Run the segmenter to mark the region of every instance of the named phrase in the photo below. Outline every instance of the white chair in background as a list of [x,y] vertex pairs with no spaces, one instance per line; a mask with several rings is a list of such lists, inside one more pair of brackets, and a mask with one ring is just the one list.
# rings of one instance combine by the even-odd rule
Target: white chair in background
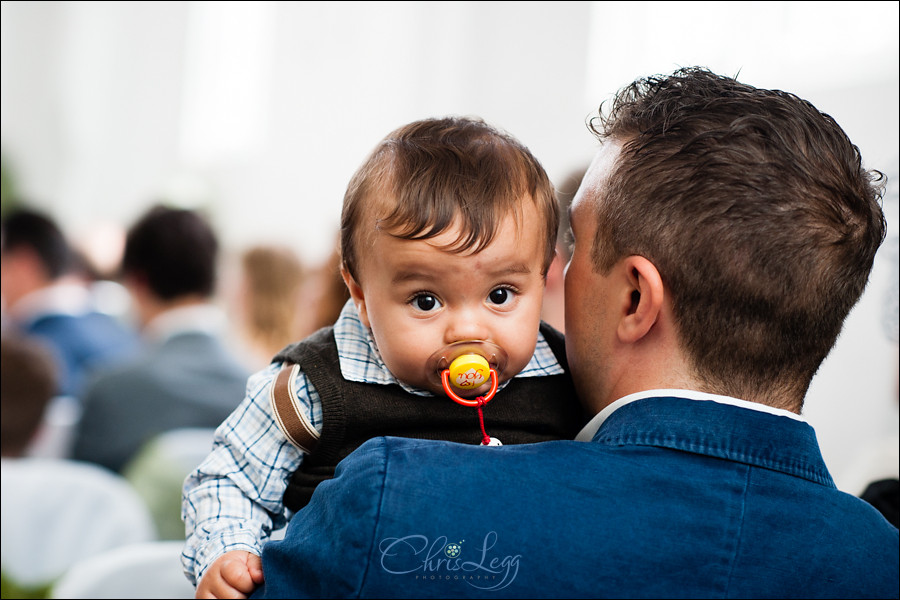
[[188,599],[194,597],[195,589],[182,572],[180,558],[184,543],[180,541],[168,540],[128,545],[95,555],[77,563],[58,581],[51,591],[51,599]]
[[75,431],[81,416],[81,404],[77,398],[70,396],[55,396],[45,408],[42,419],[37,431],[25,451],[25,456],[39,458],[70,458]]
[[41,458],[18,458],[0,460],[0,540],[3,576],[24,589],[47,585],[61,576],[77,561],[116,547],[156,539],[156,530],[146,505],[124,478],[98,466],[69,460]]

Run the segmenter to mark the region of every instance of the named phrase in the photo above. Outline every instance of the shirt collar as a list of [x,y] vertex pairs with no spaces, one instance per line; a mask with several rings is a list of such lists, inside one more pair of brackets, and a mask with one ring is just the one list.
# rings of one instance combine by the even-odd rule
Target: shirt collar
[[160,343],[164,342],[176,335],[187,332],[198,332],[217,335],[224,331],[226,320],[221,310],[213,304],[204,303],[170,309],[161,313],[148,322],[144,330],[144,335],[150,340]]
[[623,397],[615,401],[603,409],[588,422],[575,438],[576,441],[591,441],[596,433],[609,416],[619,408],[637,400],[653,397],[676,397],[704,401],[711,401],[740,407],[780,416],[785,416],[805,423],[803,418],[795,413],[754,402],[747,401],[732,397],[707,393],[694,390],[682,389],[655,389],[635,393]]
[[[430,391],[408,385],[396,379],[384,364],[371,333],[360,321],[356,308],[352,300],[348,300],[334,326],[334,336],[336,341],[342,376],[349,381],[379,384],[396,384],[409,393],[425,396],[433,395]],[[538,339],[534,354],[528,364],[516,377],[531,377],[563,374],[563,370],[542,334],[538,333]]]
[[83,284],[63,281],[31,292],[9,307],[10,314],[20,323],[30,323],[39,317],[50,314],[55,315],[80,316],[89,313],[92,308],[91,295]]

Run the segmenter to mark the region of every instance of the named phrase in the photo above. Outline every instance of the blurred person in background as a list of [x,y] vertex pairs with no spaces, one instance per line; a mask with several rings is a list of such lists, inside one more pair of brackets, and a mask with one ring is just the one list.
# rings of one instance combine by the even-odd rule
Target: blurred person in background
[[249,372],[225,341],[227,326],[224,314],[211,302],[215,292],[219,243],[211,226],[198,212],[156,205],[142,216],[127,232],[121,268],[122,280],[132,296],[146,347],[140,356],[92,380],[84,393],[83,414],[75,436],[72,458],[97,463],[119,473],[142,447],[159,433],[179,428],[216,427],[234,410],[243,398]]
[[40,339],[47,344],[57,363],[59,372],[57,396],[80,397],[87,376],[103,367],[114,364],[134,354],[139,346],[138,334],[120,321],[97,309],[87,286],[75,268],[77,260],[62,230],[52,218],[38,211],[22,208],[7,215],[2,221],[2,249],[0,253],[0,283],[4,305],[3,324],[5,329]]
[[[0,471],[4,484],[0,490],[2,497],[0,504],[8,510],[14,503],[9,496],[20,491],[6,485],[6,476],[12,465],[21,462],[40,429],[44,413],[56,393],[58,385],[57,367],[52,355],[44,345],[33,339],[24,336],[4,333],[0,342],[0,456]],[[21,548],[15,545],[18,540],[4,523],[0,543],[3,547],[2,572],[2,598],[43,598],[49,595],[49,584],[42,581],[38,583],[22,580],[12,556],[7,556],[7,548],[15,546],[15,552],[21,552]]]
[[303,323],[308,320],[307,314],[316,307],[304,304],[302,295],[308,271],[296,253],[288,247],[272,245],[255,245],[240,254],[236,281],[232,290],[231,300],[235,306],[239,343],[242,347],[245,362],[254,370],[267,366],[275,354],[291,343],[306,336],[309,332],[304,330]]
[[44,423],[43,414],[51,405],[57,386],[57,370],[52,356],[42,344],[29,337],[4,335],[0,344],[0,391],[2,455],[0,462],[0,575],[2,579],[2,598],[51,598],[57,581],[81,560],[111,548],[156,539],[156,533],[146,507],[126,480],[100,467],[59,457],[35,457],[28,454],[36,436],[40,436]]
[[4,334],[0,340],[0,453],[4,459],[22,457],[40,428],[44,412],[57,391],[57,370],[51,354],[43,345],[27,337]]
[[338,238],[337,237],[332,251],[324,263],[309,276],[305,288],[303,305],[311,308],[304,311],[303,337],[313,333],[324,327],[332,326],[337,320],[346,303],[350,298],[350,294],[341,274],[341,258]]

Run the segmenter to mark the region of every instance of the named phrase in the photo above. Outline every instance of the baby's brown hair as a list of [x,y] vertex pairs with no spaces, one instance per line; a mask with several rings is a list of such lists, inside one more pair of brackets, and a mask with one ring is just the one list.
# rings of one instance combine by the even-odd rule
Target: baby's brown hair
[[543,167],[525,146],[508,134],[477,118],[465,117],[447,117],[416,121],[396,129],[382,140],[352,177],[345,194],[341,223],[341,249],[343,267],[358,281],[358,252],[368,232],[361,227],[365,218],[371,217],[374,227],[401,239],[420,240],[433,238],[459,222],[461,229],[460,237],[449,252],[481,251],[491,243],[501,219],[509,213],[520,219],[522,198],[529,197],[543,217],[545,248],[542,271],[545,275],[554,255],[559,215],[554,189]]

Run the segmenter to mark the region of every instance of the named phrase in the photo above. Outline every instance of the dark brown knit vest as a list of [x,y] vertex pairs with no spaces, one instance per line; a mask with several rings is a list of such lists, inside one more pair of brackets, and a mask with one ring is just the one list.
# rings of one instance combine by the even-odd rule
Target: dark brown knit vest
[[[295,512],[307,504],[315,488],[320,482],[333,477],[336,464],[369,438],[385,436],[443,440],[478,445],[482,438],[477,409],[460,405],[445,396],[420,396],[408,393],[398,385],[369,384],[347,381],[340,374],[338,353],[332,327],[326,327],[300,342],[288,346],[273,358],[273,362],[297,363],[322,398],[323,422],[321,436],[314,451],[303,459],[301,466],[291,477],[284,499],[285,506]],[[574,438],[588,420],[576,397],[568,370],[562,334],[543,322],[540,330],[566,374],[550,376],[514,378],[483,408],[484,424],[488,435],[497,438],[505,445]]]

